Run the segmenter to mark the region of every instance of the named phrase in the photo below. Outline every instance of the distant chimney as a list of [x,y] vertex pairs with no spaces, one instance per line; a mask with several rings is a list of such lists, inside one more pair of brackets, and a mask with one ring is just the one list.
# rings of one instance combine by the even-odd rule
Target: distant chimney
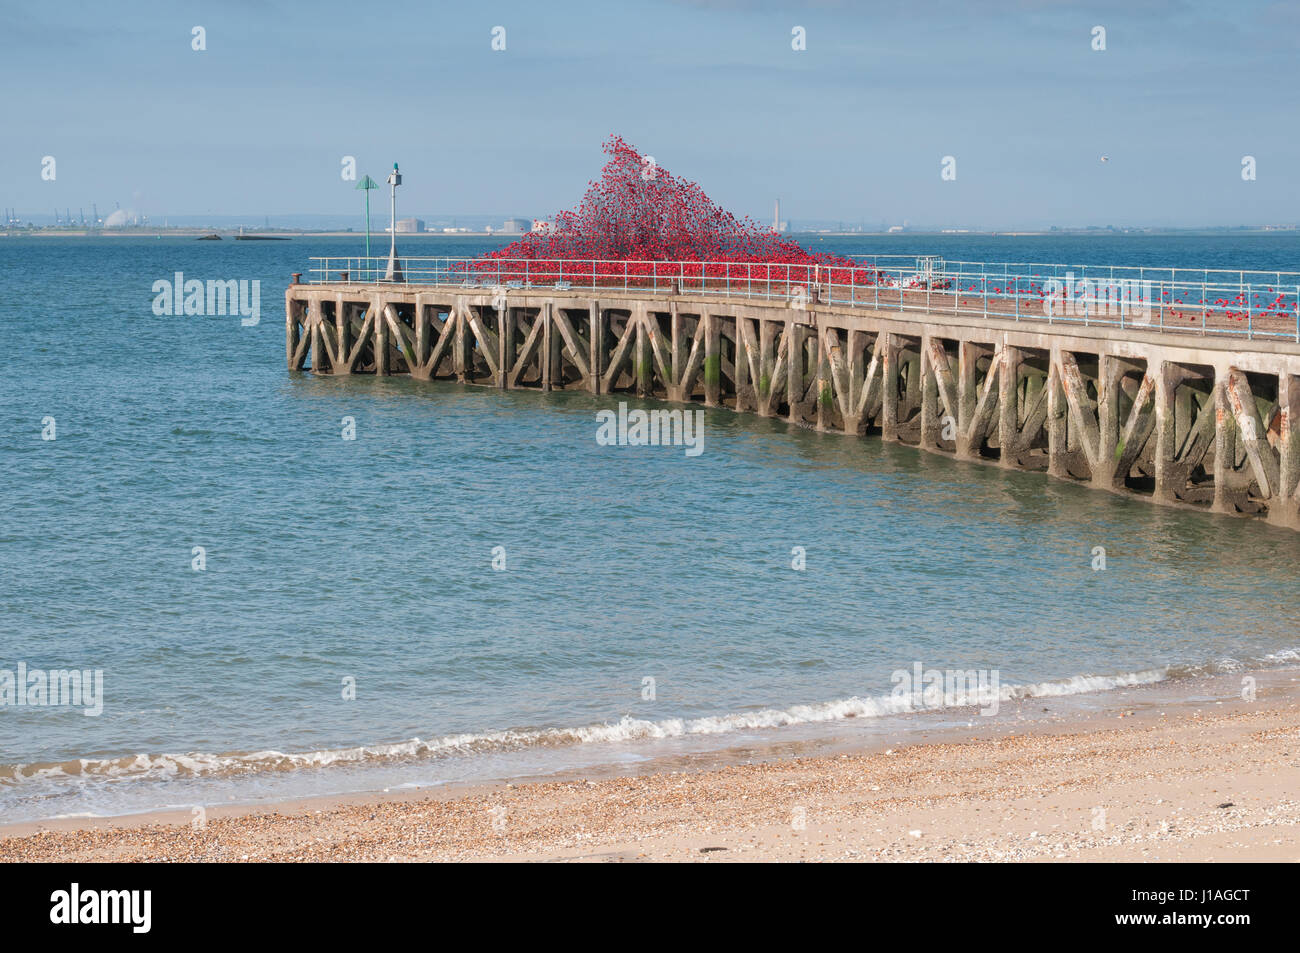
[[780,204],[779,199],[775,199],[774,211],[773,232],[780,232]]

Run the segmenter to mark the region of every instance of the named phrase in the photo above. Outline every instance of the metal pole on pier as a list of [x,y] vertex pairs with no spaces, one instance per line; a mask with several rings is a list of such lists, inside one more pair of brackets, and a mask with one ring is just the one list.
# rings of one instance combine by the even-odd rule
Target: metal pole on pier
[[377,184],[369,175],[363,175],[362,180],[355,186],[356,190],[365,190],[366,212],[366,258],[370,259],[370,208],[369,191],[378,188]]
[[395,161],[393,168],[387,179],[390,189],[390,253],[384,280],[391,282],[400,282],[404,280],[396,258],[395,239],[396,232],[395,205],[395,191],[397,186],[401,184],[402,180],[398,165]]

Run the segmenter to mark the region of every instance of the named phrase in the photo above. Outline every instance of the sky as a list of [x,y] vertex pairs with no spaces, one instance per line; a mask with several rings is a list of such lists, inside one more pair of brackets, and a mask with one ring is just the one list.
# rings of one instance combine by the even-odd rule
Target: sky
[[[1292,2],[929,0],[884,3],[698,2],[357,3],[181,2],[5,4],[0,12],[0,203],[27,217],[98,204],[102,216],[116,202],[153,218],[215,215],[361,215],[363,198],[341,174],[345,155],[378,180],[400,161],[399,215],[545,218],[576,203],[603,163],[600,143],[613,132],[734,211],[768,223],[777,197],[788,220],[998,229],[1062,226],[1204,226],[1300,222],[1300,82],[1300,4]],[[495,27],[504,27],[504,49],[493,49]],[[1095,27],[1105,28],[1105,50],[1095,49]],[[1246,156],[1253,157],[1254,180],[1242,179]],[[55,160],[53,180],[42,176],[47,155]],[[201,25],[206,49],[192,49]]]

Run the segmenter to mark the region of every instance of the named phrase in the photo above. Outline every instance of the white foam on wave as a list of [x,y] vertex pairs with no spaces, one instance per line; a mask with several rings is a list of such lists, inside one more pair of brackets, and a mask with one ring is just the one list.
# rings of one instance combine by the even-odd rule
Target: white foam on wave
[[[652,741],[905,714],[920,710],[928,711],[988,706],[993,700],[992,692],[946,692],[941,700],[928,698],[921,707],[907,694],[866,697],[852,697],[814,704],[693,718],[671,718],[656,721],[625,716],[614,722],[572,727],[455,734],[428,740],[414,738],[399,742],[295,753],[272,750],[225,754],[195,753],[139,754],[113,759],[83,759],[55,764],[0,765],[0,787],[62,777],[109,780],[164,780],[186,777],[214,777],[366,763],[396,762],[528,748]],[[996,694],[999,703],[1039,697],[1057,697],[1151,684],[1169,678],[1169,669],[1152,669],[1109,676],[1085,675],[1025,685],[1001,685]]]
[[1057,681],[1050,681],[1027,686],[1004,689],[1002,700],[1007,701],[1020,698],[1051,697],[1098,692],[1150,684],[1166,680],[1169,670],[1162,668],[1111,676],[1080,675]]

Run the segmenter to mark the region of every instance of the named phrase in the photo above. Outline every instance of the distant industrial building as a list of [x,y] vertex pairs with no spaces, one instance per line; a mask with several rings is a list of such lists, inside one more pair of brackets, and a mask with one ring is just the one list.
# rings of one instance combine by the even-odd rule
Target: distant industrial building
[[508,234],[520,234],[531,230],[532,226],[532,220],[521,218],[507,218],[504,222],[501,231]]
[[395,227],[396,233],[419,233],[425,231],[425,221],[418,218],[409,218],[405,219],[397,220]]

